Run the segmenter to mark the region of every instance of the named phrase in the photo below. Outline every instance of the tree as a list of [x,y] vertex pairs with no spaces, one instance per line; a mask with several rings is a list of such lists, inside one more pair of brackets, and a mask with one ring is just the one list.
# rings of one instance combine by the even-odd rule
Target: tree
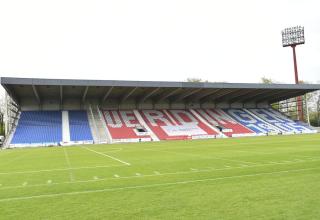
[[261,76],[261,82],[264,84],[273,84],[274,82],[271,78],[267,78],[263,76],[262,78]]
[[4,116],[3,112],[0,112],[0,136],[3,135],[4,135],[5,131],[4,120]]
[[5,105],[5,100],[3,95],[1,93],[0,96],[0,135],[4,135],[5,131],[4,121]]
[[310,124],[313,126],[320,126],[320,91],[317,91],[307,94],[308,107],[310,120]]
[[204,80],[200,78],[187,78],[187,82],[208,82],[208,80]]

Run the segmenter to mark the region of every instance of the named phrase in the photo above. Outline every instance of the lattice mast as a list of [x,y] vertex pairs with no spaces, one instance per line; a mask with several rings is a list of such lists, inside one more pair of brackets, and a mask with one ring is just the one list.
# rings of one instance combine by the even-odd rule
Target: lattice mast
[[[293,54],[294,69],[295,79],[295,84],[299,84],[298,70],[297,66],[296,51],[296,46],[305,43],[304,28],[305,27],[300,26],[297,26],[293,27],[287,28],[282,31],[282,43],[283,47],[287,47],[289,46],[292,48]],[[302,97],[298,96],[300,97],[297,97],[297,108],[299,120],[303,121],[304,120],[303,105]]]

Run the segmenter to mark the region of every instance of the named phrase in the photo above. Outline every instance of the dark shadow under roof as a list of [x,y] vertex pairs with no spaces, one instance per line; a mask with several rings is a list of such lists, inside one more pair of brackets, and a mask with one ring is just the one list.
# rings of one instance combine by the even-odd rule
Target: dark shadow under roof
[[278,101],[284,100],[318,90],[320,90],[320,84],[267,84],[245,83],[213,83],[205,82],[201,83],[185,82],[147,81],[128,81],[106,80],[83,80],[61,79],[18,78],[0,77],[1,84],[12,98],[18,103],[24,98],[28,98],[32,97],[40,101],[44,99],[55,98],[63,99],[64,98],[77,98],[83,101],[92,98],[98,99],[103,102],[110,98],[117,99],[121,102],[123,102],[130,98],[134,99],[138,102],[144,102],[149,99],[155,102],[166,100],[173,102],[183,101],[190,102],[207,102],[207,101],[232,103],[237,102],[267,102],[272,103]]

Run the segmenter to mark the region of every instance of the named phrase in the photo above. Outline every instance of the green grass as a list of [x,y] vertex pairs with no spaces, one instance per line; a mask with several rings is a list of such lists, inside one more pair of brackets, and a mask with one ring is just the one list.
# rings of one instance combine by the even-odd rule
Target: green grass
[[133,144],[104,145],[4,150],[0,152],[0,219],[144,219],[312,219],[320,219],[320,134],[313,135],[278,136],[247,138],[208,140],[157,142]]

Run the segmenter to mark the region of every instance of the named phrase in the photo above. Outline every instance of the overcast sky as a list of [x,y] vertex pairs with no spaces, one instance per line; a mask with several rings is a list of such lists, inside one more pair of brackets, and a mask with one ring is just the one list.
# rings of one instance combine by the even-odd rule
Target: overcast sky
[[196,77],[215,82],[219,81],[236,82],[259,82],[262,76],[286,83],[294,83],[292,52],[290,48],[281,48],[281,29],[297,25],[305,25],[306,44],[297,47],[298,63],[300,79],[311,82],[320,81],[320,0],[270,0],[266,1],[248,0],[225,0],[221,1],[205,0],[57,0],[0,0],[0,76],[18,77],[65,78],[100,79],[185,81],[189,77]]

